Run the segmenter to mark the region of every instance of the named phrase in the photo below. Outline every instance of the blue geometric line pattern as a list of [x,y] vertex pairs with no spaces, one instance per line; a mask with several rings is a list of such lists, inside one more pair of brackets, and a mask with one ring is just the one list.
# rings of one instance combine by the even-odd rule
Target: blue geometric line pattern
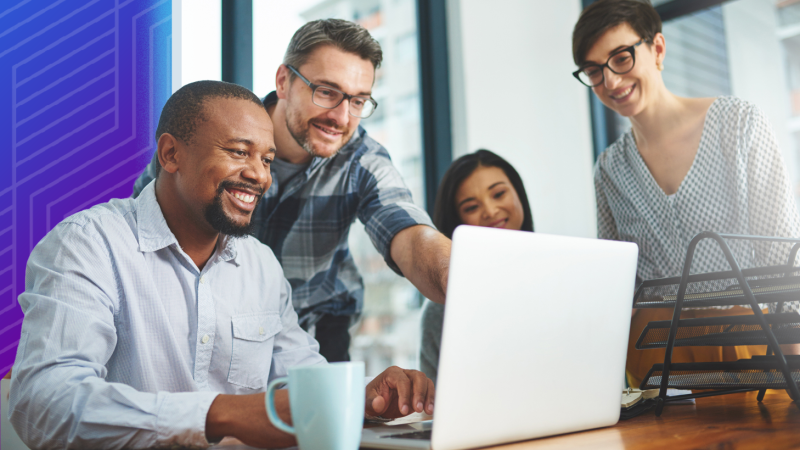
[[17,297],[24,289],[25,267],[30,251],[44,235],[67,216],[115,197],[128,197],[133,183],[154,152],[154,134],[160,111],[171,92],[172,0],[25,0],[0,3],[0,377],[10,369],[15,357],[22,319]]

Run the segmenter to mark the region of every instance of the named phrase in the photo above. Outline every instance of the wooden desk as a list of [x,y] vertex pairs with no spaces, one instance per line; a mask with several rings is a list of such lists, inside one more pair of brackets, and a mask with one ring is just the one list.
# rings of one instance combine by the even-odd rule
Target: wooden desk
[[[800,449],[800,410],[789,398],[785,392],[768,391],[762,403],[756,401],[756,392],[735,394],[697,399],[694,405],[667,405],[661,417],[655,417],[652,410],[636,418],[619,422],[616,426],[600,429],[494,447],[499,450],[586,449],[645,449],[649,450],[664,449],[676,450],[685,449]],[[226,440],[214,449],[237,450],[252,449],[233,440]]]

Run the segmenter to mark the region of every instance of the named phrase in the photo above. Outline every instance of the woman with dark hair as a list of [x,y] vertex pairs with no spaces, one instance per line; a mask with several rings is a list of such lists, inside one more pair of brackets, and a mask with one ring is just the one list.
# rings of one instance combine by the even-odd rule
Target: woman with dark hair
[[[583,11],[573,31],[573,57],[578,69],[572,75],[592,90],[602,103],[631,121],[632,127],[599,156],[595,170],[599,238],[635,242],[640,248],[637,275],[638,281],[681,275],[688,243],[699,232],[708,230],[725,233],[770,236],[800,237],[800,220],[787,173],[772,129],[764,113],[753,104],[731,96],[715,98],[683,98],[669,92],[662,78],[667,46],[658,14],[648,2],[633,0],[599,0]],[[664,309],[633,311],[627,367],[629,383],[636,387],[654,362],[663,362],[664,350],[636,351],[634,346],[644,326],[651,320],[670,320],[672,312]],[[787,245],[739,241],[732,247],[735,257],[745,267],[782,264],[788,255]],[[675,347],[672,358],[677,361],[723,361],[749,358],[752,353],[764,353],[765,347]],[[730,270],[720,249],[708,240],[697,246],[692,273]],[[749,309],[738,306],[720,310],[696,309],[683,312],[681,318],[751,314]],[[784,351],[796,353],[799,346],[785,346]],[[797,312],[799,303],[793,301],[789,308]]]
[[[474,153],[465,155],[454,161],[445,173],[438,189],[433,217],[434,224],[446,237],[451,238],[456,227],[463,224],[478,226],[494,227],[533,232],[533,223],[532,214],[521,178],[514,168],[504,159],[490,151],[481,149]],[[439,357],[444,309],[444,305],[426,301],[422,317],[422,339],[420,355],[421,370],[435,383]]]

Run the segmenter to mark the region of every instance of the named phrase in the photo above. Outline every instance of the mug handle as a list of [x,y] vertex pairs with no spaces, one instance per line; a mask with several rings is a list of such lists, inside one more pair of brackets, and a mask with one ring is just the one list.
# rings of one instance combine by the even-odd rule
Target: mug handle
[[274,426],[285,433],[295,435],[295,429],[282,421],[279,417],[274,404],[274,396],[276,388],[280,385],[288,383],[288,377],[282,377],[274,380],[268,385],[268,387],[265,399],[267,414],[269,419]]

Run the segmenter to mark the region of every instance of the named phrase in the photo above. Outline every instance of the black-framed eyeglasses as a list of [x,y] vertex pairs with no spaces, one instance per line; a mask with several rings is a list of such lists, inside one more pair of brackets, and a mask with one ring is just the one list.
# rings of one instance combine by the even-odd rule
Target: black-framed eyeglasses
[[648,41],[642,39],[634,45],[621,49],[610,56],[606,63],[602,65],[594,64],[586,65],[572,73],[575,78],[588,87],[594,87],[598,86],[604,82],[604,70],[606,67],[612,72],[619,75],[627,73],[633,69],[635,62],[635,48],[643,43]]
[[378,105],[376,101],[370,97],[350,95],[332,87],[312,83],[300,73],[297,69],[290,65],[285,65],[312,89],[312,102],[316,105],[328,109],[333,109],[339,106],[344,100],[348,100],[349,106],[349,114],[358,118],[367,118],[372,115]]

